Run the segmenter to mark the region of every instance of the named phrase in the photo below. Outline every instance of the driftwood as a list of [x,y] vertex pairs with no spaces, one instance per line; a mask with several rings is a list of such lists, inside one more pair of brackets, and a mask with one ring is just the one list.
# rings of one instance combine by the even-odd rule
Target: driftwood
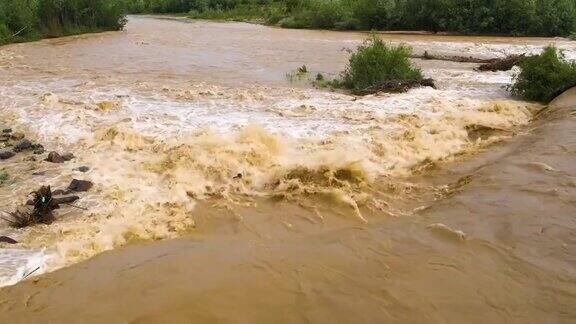
[[526,56],[525,54],[517,55],[508,55],[502,58],[490,58],[486,59],[473,57],[459,56],[437,55],[432,55],[426,51],[421,55],[413,55],[410,57],[414,58],[428,60],[435,60],[448,61],[462,63],[471,63],[482,64],[476,69],[479,71],[505,71],[510,70],[514,66],[520,63]]
[[27,27],[26,25],[25,27],[24,27],[15,33],[11,36],[13,38],[17,36],[24,31]]
[[4,219],[9,222],[12,227],[21,228],[37,224],[51,224],[54,220],[53,210],[58,209],[60,204],[69,204],[79,199],[79,196],[72,196],[57,198],[54,197],[50,186],[43,186],[33,193],[32,191],[33,199],[27,202],[27,205],[33,206],[33,209],[23,208],[17,210],[13,212],[9,213],[11,219]]
[[520,55],[510,55],[504,58],[500,59],[495,59],[491,62],[480,65],[477,69],[479,71],[490,71],[494,72],[499,71],[507,71],[513,68],[514,66],[519,64],[522,60],[526,58],[525,54]]
[[379,83],[373,86],[360,90],[353,92],[358,95],[365,95],[372,94],[380,92],[387,92],[398,93],[405,92],[414,87],[427,86],[431,87],[435,89],[436,87],[433,79],[425,79],[421,80],[408,80],[404,81],[396,80],[391,80]]
[[471,57],[459,56],[437,55],[432,55],[426,51],[421,55],[413,55],[410,57],[414,58],[428,60],[434,60],[449,61],[463,63],[473,63],[484,64],[492,62],[496,59],[486,59]]

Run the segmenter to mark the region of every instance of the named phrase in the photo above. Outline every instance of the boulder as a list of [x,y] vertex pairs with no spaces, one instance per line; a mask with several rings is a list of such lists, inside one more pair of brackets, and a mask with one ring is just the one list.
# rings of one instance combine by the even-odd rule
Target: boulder
[[33,154],[40,155],[38,154],[42,154],[46,151],[45,150],[43,146],[44,145],[39,144],[35,144],[32,146],[33,152]]
[[84,173],[89,171],[91,169],[87,166],[81,166],[79,167],[74,169],[74,170]]
[[5,150],[0,150],[0,160],[5,160],[10,158],[16,155],[15,154],[12,150],[3,149]]
[[73,179],[68,187],[68,190],[76,192],[82,192],[90,190],[92,188],[93,184],[92,182],[84,180]]
[[19,243],[15,240],[9,237],[5,236],[0,236],[0,243],[16,244]]
[[33,144],[31,141],[25,138],[20,140],[15,144],[14,145],[13,149],[15,152],[19,152],[32,148]]
[[64,163],[66,160],[56,152],[54,151],[50,152],[48,155],[48,157],[44,160],[53,163]]
[[69,161],[73,159],[74,159],[75,156],[71,153],[66,153],[62,155],[62,157],[65,161]]

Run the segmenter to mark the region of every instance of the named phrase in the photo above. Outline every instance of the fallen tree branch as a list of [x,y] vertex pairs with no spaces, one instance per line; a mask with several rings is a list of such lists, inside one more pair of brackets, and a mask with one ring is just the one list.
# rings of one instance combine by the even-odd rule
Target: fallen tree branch
[[27,28],[27,26],[24,27],[17,32],[11,36],[13,38],[17,36]]
[[525,54],[520,55],[511,55],[501,59],[495,60],[491,62],[483,64],[476,68],[476,70],[481,71],[489,71],[493,72],[500,71],[507,71],[511,69],[516,65],[522,62],[526,57]]
[[448,61],[462,63],[471,63],[482,64],[475,70],[482,71],[506,71],[512,69],[512,67],[519,64],[522,60],[526,58],[526,54],[516,55],[508,55],[504,57],[500,58],[491,58],[487,59],[471,57],[459,56],[437,55],[432,55],[426,51],[421,55],[412,55],[411,58],[421,59],[426,60],[435,60]]
[[434,60],[449,61],[463,63],[475,63],[484,64],[493,62],[497,58],[486,59],[471,57],[459,56],[437,55],[433,55],[425,51],[424,54],[420,55],[413,54],[411,57],[412,58],[428,60]]

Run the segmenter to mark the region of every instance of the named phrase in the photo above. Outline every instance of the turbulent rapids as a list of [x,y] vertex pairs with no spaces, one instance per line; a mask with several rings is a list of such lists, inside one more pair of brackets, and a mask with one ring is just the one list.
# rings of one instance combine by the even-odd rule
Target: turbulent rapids
[[[449,162],[483,149],[493,143],[521,132],[541,106],[511,99],[503,88],[515,72],[475,72],[472,64],[414,60],[426,74],[437,79],[439,89],[421,88],[402,94],[357,97],[289,84],[284,75],[303,64],[328,74],[341,70],[347,55],[339,49],[357,45],[365,34],[283,30],[238,23],[181,22],[132,16],[125,32],[67,38],[0,47],[0,108],[4,125],[18,129],[54,149],[73,151],[77,158],[65,166],[46,166],[42,161],[24,163],[18,159],[2,162],[2,167],[16,178],[0,187],[1,210],[10,210],[27,199],[27,195],[39,185],[65,186],[81,164],[92,168],[84,176],[97,185],[81,202],[88,211],[72,210],[58,214],[56,223],[17,230],[0,223],[0,235],[9,235],[21,242],[17,249],[0,249],[0,284],[13,284],[28,270],[52,271],[135,241],[172,238],[200,231],[195,220],[195,204],[206,200],[229,206],[247,206],[262,198],[292,201],[313,207],[318,200],[327,200],[339,206],[341,213],[360,223],[371,222],[362,209],[377,210],[381,217],[411,215],[427,195],[444,189],[410,181],[411,176],[428,172],[435,164]],[[553,41],[570,56],[576,54],[573,43],[549,39],[447,38],[428,36],[388,36],[391,42],[406,42],[418,52],[471,55],[482,57],[534,52]]]

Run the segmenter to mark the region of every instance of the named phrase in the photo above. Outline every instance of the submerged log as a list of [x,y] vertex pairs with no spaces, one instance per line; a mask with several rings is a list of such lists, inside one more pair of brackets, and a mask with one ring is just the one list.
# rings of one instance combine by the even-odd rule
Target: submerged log
[[471,57],[460,56],[438,55],[433,55],[426,51],[421,55],[411,55],[412,58],[428,60],[434,60],[449,61],[463,63],[474,63],[483,64],[491,62],[496,59],[486,59]]
[[501,59],[496,59],[492,62],[486,63],[481,65],[476,69],[479,71],[489,71],[493,72],[500,71],[507,71],[511,69],[515,66],[522,62],[522,60],[526,58],[525,54],[520,55],[511,55]]
[[364,95],[373,94],[380,92],[384,92],[399,93],[406,92],[410,89],[416,87],[427,86],[436,89],[436,84],[435,86],[434,80],[429,78],[430,79],[416,80],[390,80],[382,82],[370,87],[360,90],[355,91],[354,94],[360,95]]
[[514,66],[519,64],[526,56],[525,54],[517,55],[509,55],[505,57],[501,58],[490,58],[486,59],[473,57],[469,56],[459,56],[437,55],[432,55],[426,51],[421,55],[413,55],[410,57],[414,58],[428,60],[435,60],[448,61],[462,63],[471,63],[482,64],[476,69],[479,71],[506,71],[510,70]]

